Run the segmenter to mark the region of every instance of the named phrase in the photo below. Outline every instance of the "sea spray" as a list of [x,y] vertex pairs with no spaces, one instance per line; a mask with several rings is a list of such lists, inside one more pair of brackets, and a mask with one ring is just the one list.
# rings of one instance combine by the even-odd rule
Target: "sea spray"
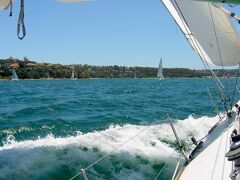
[[[0,167],[0,179],[5,177],[29,179],[30,178],[34,179],[43,178],[50,179],[60,177],[64,174],[64,177],[70,177],[76,173],[82,168],[84,168],[109,152],[148,126],[150,127],[144,131],[128,143],[110,155],[105,159],[87,171],[89,178],[96,179],[152,179],[161,169],[171,156],[171,161],[163,173],[165,178],[169,178],[168,172],[172,172],[177,159],[179,155],[176,150],[172,145],[175,139],[168,123],[160,123],[162,124],[144,125],[136,125],[126,124],[122,126],[116,125],[112,125],[108,128],[102,131],[89,132],[84,134],[79,131],[77,136],[55,137],[51,134],[43,138],[32,140],[16,141],[13,136],[9,136],[3,143],[5,144],[0,148],[0,161],[2,164]],[[187,141],[186,143],[190,143],[187,137],[190,133],[199,139],[205,135],[212,126],[218,120],[218,116],[214,117],[203,117],[195,119],[190,115],[186,120],[175,120],[175,126],[180,138]]]

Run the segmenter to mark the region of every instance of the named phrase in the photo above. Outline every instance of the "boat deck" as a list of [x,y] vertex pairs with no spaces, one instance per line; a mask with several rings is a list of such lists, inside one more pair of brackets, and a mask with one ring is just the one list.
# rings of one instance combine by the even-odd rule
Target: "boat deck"
[[[233,111],[233,116],[229,120],[226,116],[219,125],[211,132],[209,136],[204,142],[204,146],[201,150],[201,152],[196,155],[194,159],[191,160],[189,164],[184,167],[176,179],[183,180],[192,180],[190,179],[199,180],[231,180],[230,175],[232,171],[233,163],[227,160],[225,154],[229,151],[231,134],[234,129],[238,129],[238,122],[236,114],[237,109],[234,106]],[[240,102],[237,103],[240,104]]]

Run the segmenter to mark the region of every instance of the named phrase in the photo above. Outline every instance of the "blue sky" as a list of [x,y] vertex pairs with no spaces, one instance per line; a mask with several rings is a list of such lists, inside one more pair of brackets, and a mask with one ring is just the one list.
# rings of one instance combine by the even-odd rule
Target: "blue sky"
[[93,2],[83,3],[71,3],[73,4],[60,3],[53,0],[29,1],[25,1],[25,22],[27,30],[27,37],[22,41],[18,40],[16,36],[16,27],[19,10],[19,0],[14,5],[13,17],[8,17],[9,11],[0,11],[0,21],[1,25],[0,32],[0,58],[14,57],[21,58],[25,56],[32,60],[42,61],[51,63],[72,64],[109,65],[142,66],[158,67],[159,60],[162,56],[164,67],[183,67],[200,69],[204,68],[198,56],[194,53],[177,26],[159,0],[130,0],[123,0],[119,1],[107,0],[98,0]]

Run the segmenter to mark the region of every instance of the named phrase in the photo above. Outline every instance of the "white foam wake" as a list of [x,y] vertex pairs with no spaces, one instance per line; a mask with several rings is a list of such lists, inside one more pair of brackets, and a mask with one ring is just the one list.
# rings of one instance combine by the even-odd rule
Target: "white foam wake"
[[[15,141],[15,138],[13,136],[9,136],[2,147],[0,147],[0,151],[11,149],[22,148],[28,148],[46,147],[50,146],[59,147],[74,145],[79,146],[93,147],[97,147],[103,151],[107,152],[112,150],[113,148],[126,141],[131,137],[143,130],[147,127],[144,125],[133,125],[127,124],[123,126],[115,125],[117,126],[111,126],[107,129],[103,131],[97,131],[89,133],[83,134],[79,131],[77,136],[70,136],[62,138],[58,138],[50,134],[44,138],[40,138],[35,140]],[[172,132],[168,123],[163,123],[165,124],[152,125],[145,131],[129,143],[122,147],[123,150],[136,150],[143,146],[146,147],[153,143],[155,144],[154,149],[160,148],[170,152],[170,148],[162,144],[159,140],[164,139],[173,140],[174,137]],[[190,133],[199,138],[203,137],[211,127],[215,124],[219,117],[203,117],[195,119],[190,115],[187,119],[183,120],[178,120],[175,125],[177,130],[180,137],[185,138]]]
[[[79,132],[78,135],[61,138],[55,137],[51,134],[44,138],[40,138],[35,140],[16,141],[13,136],[9,137],[0,149],[0,153],[4,156],[0,156],[0,163],[5,165],[0,167],[0,179],[4,177],[19,177],[19,175],[23,178],[35,177],[36,178],[45,178],[49,179],[49,174],[59,172],[60,169],[66,166],[69,168],[66,171],[70,174],[89,165],[103,155],[109,152],[135,135],[146,128],[148,126],[142,125],[133,125],[128,124],[121,126],[111,126],[107,129],[103,131],[99,131],[83,134]],[[168,123],[151,125],[143,132],[118,150],[100,165],[96,165],[107,168],[99,176],[99,169],[91,168],[91,175],[98,176],[98,179],[105,179],[105,173],[116,179],[146,179],[149,175],[153,175],[160,169],[157,165],[164,161],[171,156],[177,156],[173,147],[165,142],[174,142],[175,140],[171,129]],[[194,135],[197,140],[206,135],[207,131],[214,125],[218,118],[216,117],[203,117],[195,119],[191,116],[184,120],[176,121],[176,129],[180,138],[184,139],[190,134]]]

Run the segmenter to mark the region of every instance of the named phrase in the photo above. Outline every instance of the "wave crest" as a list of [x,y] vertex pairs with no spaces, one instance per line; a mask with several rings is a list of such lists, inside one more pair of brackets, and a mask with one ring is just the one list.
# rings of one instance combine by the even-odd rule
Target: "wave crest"
[[[146,125],[136,125],[126,124],[122,126],[118,125],[112,125],[108,128],[102,131],[97,131],[84,134],[80,132],[75,136],[61,137],[56,137],[50,134],[44,138],[40,138],[33,140],[16,141],[13,136],[9,136],[3,143],[0,149],[2,156],[0,156],[0,179],[4,177],[19,178],[37,178],[56,179],[61,176],[68,178],[81,169],[87,167],[88,165],[107,153],[111,152],[115,148],[129,139],[141,131],[142,133],[113,153],[107,158],[92,168],[87,173],[89,178],[100,179],[106,179],[107,176],[111,179],[147,179],[156,175],[170,156],[173,157],[171,165],[165,171],[173,171],[174,160],[178,155],[175,150],[174,143],[175,139],[169,124],[163,122],[162,124]],[[217,121],[219,117],[207,117],[195,118],[191,116],[184,120],[176,120],[175,127],[181,140],[189,141],[186,138],[189,134],[194,135],[196,139],[200,139],[201,137],[205,136],[208,131]],[[165,173],[165,178],[169,178],[169,173]]]

